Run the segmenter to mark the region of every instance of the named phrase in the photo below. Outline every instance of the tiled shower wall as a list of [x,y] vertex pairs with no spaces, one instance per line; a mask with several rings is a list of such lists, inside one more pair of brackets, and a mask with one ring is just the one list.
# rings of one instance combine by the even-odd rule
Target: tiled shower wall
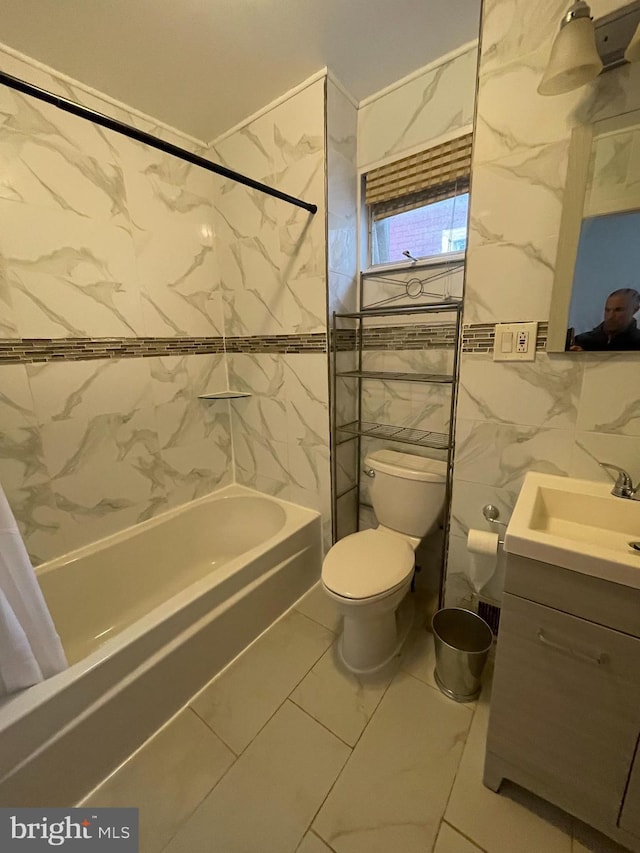
[[[471,218],[465,297],[465,323],[548,321],[571,130],[574,126],[640,107],[640,68],[634,64],[606,73],[590,85],[559,97],[542,97],[536,93],[559,22],[567,7],[563,0],[548,0],[534,5],[521,0],[488,0],[484,3],[478,111],[472,171]],[[640,356],[636,354],[539,354],[533,363],[494,363],[490,354],[466,353],[462,355],[453,502],[452,536],[449,554],[447,593],[449,603],[470,601],[470,563],[464,540],[469,527],[487,529],[480,510],[488,501],[500,507],[502,520],[507,521],[527,470],[607,480],[597,460],[615,462],[640,477],[640,424],[637,401],[640,396]],[[622,4],[595,0],[590,5],[595,18]],[[500,583],[491,592],[500,595]]]
[[[324,84],[323,77],[237,133],[233,142],[220,141],[220,154],[231,166],[318,204],[316,217],[285,203],[246,192],[210,174],[4,88],[0,90],[0,155],[3,167],[0,201],[1,304],[0,331],[0,478],[36,564],[207,493],[233,480],[230,403],[197,400],[197,395],[228,387],[223,335],[226,326],[230,383],[256,394],[233,409],[237,480],[327,510],[328,490],[324,196]],[[194,150],[202,146],[7,51],[1,55],[6,71]],[[147,357],[108,358],[109,352]],[[251,157],[260,151],[266,167]]]
[[[196,394],[227,385],[223,354],[185,355],[196,350],[191,337],[220,338],[223,332],[222,304],[213,244],[213,176],[1,86],[0,156],[3,177],[0,185],[1,335],[4,339],[63,338],[88,348],[94,338],[166,338],[169,345],[153,351],[177,354],[124,360],[101,358],[98,349],[89,360],[38,360],[33,342],[24,340],[23,363],[0,363],[0,478],[36,564],[213,490],[232,479],[231,438],[228,411],[218,404],[202,404]],[[3,70],[193,149],[197,144],[127,111],[6,51],[2,53]]]
[[[327,259],[329,290],[328,306],[330,323],[334,312],[343,313],[357,311],[357,232],[358,228],[357,201],[357,105],[330,76],[327,82],[327,156],[328,230]],[[337,513],[338,534],[342,536],[355,530],[357,511],[355,490],[348,491],[355,483],[357,469],[353,443],[336,449],[337,472],[336,487],[338,496]],[[353,392],[355,388],[343,382],[338,401],[340,407],[339,422],[355,419]],[[344,351],[337,354],[337,363],[340,369],[354,368],[354,352]]]
[[[215,142],[211,148],[216,161],[319,206],[316,215],[230,182],[223,185],[217,197],[215,221],[220,290],[223,298],[227,336],[278,336],[282,346],[270,348],[256,340],[256,351],[231,353],[227,356],[230,388],[251,391],[252,397],[231,402],[236,481],[321,511],[326,534],[330,523],[329,431],[326,329],[327,307],[325,205],[325,76],[320,75],[246,124]],[[296,335],[313,336],[317,350],[288,354],[287,340]]]

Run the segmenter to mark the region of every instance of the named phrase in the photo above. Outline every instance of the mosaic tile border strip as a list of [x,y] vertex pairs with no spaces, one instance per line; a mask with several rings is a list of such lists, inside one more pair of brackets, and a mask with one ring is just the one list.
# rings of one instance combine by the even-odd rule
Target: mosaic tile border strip
[[455,345],[455,324],[422,324],[397,326],[365,327],[363,331],[363,350],[400,350],[450,348]]
[[[495,335],[495,323],[488,324],[471,324],[463,326],[463,334],[462,351],[465,353],[484,353],[493,351]],[[536,341],[536,351],[545,351],[547,346],[548,326],[548,322],[538,322]]]
[[64,338],[56,339],[30,338],[0,339],[0,364],[12,364],[59,361],[76,361],[118,358],[137,358],[184,355],[234,353],[321,353],[327,351],[327,335],[322,333],[288,335],[232,337],[168,337],[110,338]]
[[[441,324],[411,324],[375,327],[366,325],[363,330],[363,350],[399,350],[449,348],[455,344],[455,324]],[[336,333],[337,351],[353,351],[356,347],[356,339],[357,333],[355,329],[337,329]]]
[[[220,337],[168,337],[110,338],[62,338],[58,339],[28,338],[0,339],[0,364],[13,364],[58,361],[74,361],[119,358],[138,358],[183,355],[233,353],[279,353],[283,354],[322,353],[327,352],[327,334],[322,333]],[[455,324],[421,324],[392,326],[364,327],[363,350],[398,350],[451,348],[455,341]],[[482,353],[493,351],[495,324],[470,324],[463,327],[463,353]],[[338,352],[353,351],[356,347],[356,329],[337,329],[336,336]],[[536,351],[545,351],[547,342],[548,323],[538,323]]]
[[[420,349],[449,348],[453,346],[455,341],[455,324],[423,324],[419,325],[387,326],[383,327],[365,327],[363,337],[363,350],[397,350]],[[495,324],[471,324],[463,325],[463,333],[462,351],[466,353],[484,353],[493,351],[495,332]],[[357,333],[355,329],[338,329],[336,333],[338,351],[354,351],[356,347],[356,337]],[[536,342],[536,351],[545,351],[547,343],[548,323],[539,321]]]
[[80,338],[38,339],[24,338],[0,340],[0,364],[63,361],[74,361],[119,358],[134,358],[173,355],[218,353],[224,353],[224,339],[220,337],[165,338],[142,337],[138,338]]
[[463,325],[462,334],[462,352],[467,353],[489,352],[493,350],[495,334],[495,324],[470,324],[468,325]]
[[259,336],[234,336],[225,338],[225,348],[227,353],[327,353],[327,333],[308,333],[310,334]]

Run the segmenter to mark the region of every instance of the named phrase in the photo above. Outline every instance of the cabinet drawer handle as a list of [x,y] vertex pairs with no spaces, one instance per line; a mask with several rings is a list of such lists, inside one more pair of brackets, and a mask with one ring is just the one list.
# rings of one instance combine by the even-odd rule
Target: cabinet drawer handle
[[603,652],[591,654],[587,652],[579,651],[567,646],[553,642],[546,637],[542,629],[538,629],[537,636],[542,644],[554,649],[565,653],[582,660],[599,665],[606,663],[609,657]]

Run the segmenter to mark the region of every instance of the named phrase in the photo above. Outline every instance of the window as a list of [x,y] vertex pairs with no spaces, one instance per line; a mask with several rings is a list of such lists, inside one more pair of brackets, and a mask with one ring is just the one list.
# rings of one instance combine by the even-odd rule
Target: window
[[471,134],[466,134],[451,141],[374,170],[365,176],[365,197],[370,219],[370,257],[372,266],[407,260],[406,252],[417,259],[436,258],[453,253],[463,252],[466,247],[471,145]]
[[[466,220],[464,225],[450,229],[446,229],[442,231],[442,254],[464,252],[466,248],[467,234]],[[463,196],[465,203],[465,221],[468,208],[468,193]]]
[[468,202],[468,191],[450,199],[425,204],[419,208],[378,219],[372,213],[371,228],[371,264],[375,265],[408,260],[403,252],[409,251],[412,256],[419,258],[431,258],[445,254],[464,251],[466,247]]

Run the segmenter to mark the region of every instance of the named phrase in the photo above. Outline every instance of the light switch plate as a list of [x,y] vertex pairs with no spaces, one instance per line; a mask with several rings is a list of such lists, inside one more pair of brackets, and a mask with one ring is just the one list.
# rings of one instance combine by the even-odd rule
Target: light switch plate
[[537,322],[521,322],[523,323],[495,324],[495,333],[493,357],[493,361],[534,361],[536,352]]

